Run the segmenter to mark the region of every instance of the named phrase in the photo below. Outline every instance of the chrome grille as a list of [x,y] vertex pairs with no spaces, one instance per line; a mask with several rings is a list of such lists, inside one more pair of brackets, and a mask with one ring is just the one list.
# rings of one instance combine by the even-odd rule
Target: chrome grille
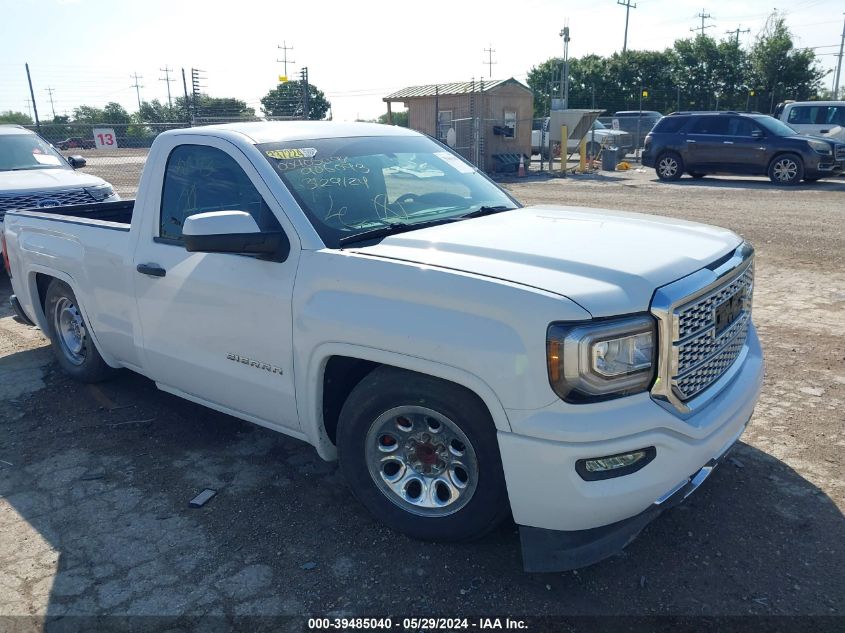
[[658,324],[658,342],[657,377],[651,389],[652,396],[658,403],[687,415],[708,401],[719,392],[712,387],[731,372],[743,355],[751,328],[751,316],[754,280],[753,247],[743,242],[737,249],[712,267],[704,268],[656,290],[650,309]]
[[845,160],[845,145],[838,145],[836,146],[835,155],[835,159],[838,160]]
[[[707,294],[679,307],[674,312],[678,336],[673,342],[673,368],[672,382],[681,400],[689,400],[718,379],[730,366],[740,353],[748,332],[753,291],[753,265],[749,265],[743,272]],[[716,309],[734,296],[740,294],[743,310],[721,333],[716,333]]]
[[96,201],[84,188],[77,189],[21,194],[0,194],[0,213],[4,214],[8,211],[19,209],[46,209],[50,207],[77,204],[86,204]]

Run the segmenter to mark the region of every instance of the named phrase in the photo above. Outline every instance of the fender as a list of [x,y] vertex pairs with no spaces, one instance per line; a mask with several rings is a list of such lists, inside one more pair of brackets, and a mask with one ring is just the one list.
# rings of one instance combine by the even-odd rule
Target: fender
[[81,312],[92,340],[99,354],[110,367],[117,368],[122,367],[103,347],[99,341],[84,303],[80,299],[81,295],[77,283],[68,273],[36,264],[31,264],[26,272],[28,299],[30,303],[31,313],[37,325],[44,335],[50,338],[50,329],[47,316],[44,311],[38,291],[35,275],[40,274],[60,280],[69,286],[77,299],[77,306]]
[[504,408],[491,387],[480,378],[462,369],[427,359],[382,349],[339,342],[328,342],[319,345],[313,350],[303,376],[297,370],[296,388],[298,413],[303,431],[323,459],[330,461],[337,459],[337,449],[328,436],[324,426],[322,406],[323,398],[323,376],[328,359],[333,356],[347,356],[422,373],[461,385],[477,395],[489,410],[497,431],[511,432],[510,424]]

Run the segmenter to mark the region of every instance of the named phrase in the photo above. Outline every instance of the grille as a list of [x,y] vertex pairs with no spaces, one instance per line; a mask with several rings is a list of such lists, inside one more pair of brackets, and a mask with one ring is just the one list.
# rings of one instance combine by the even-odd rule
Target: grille
[[[679,398],[685,401],[690,399],[711,385],[723,375],[738,357],[746,340],[749,328],[753,290],[753,265],[749,265],[743,273],[705,295],[683,305],[673,312],[678,335],[672,346],[674,372],[672,383]],[[716,320],[716,311],[724,303],[734,297],[738,292],[741,300],[741,311],[723,331],[717,333]]]
[[837,145],[836,148],[835,152],[835,156],[836,160],[845,160],[845,145]]
[[46,209],[50,207],[77,204],[87,204],[96,200],[84,189],[67,190],[31,193],[19,195],[0,195],[0,214],[4,214],[8,211],[24,209]]

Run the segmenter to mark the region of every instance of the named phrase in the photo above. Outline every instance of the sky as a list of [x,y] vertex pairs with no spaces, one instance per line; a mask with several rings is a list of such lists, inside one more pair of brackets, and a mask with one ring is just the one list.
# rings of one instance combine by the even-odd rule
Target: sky
[[[50,87],[56,114],[69,114],[80,104],[99,106],[115,100],[131,111],[138,110],[134,74],[138,73],[141,99],[168,99],[163,67],[173,68],[171,88],[174,97],[182,92],[181,69],[202,68],[205,92],[213,96],[240,98],[258,110],[260,98],[276,85],[283,68],[281,44],[294,47],[288,54],[288,76],[308,66],[311,82],[327,94],[335,120],[373,119],[386,110],[381,97],[407,86],[487,77],[490,73],[484,48],[493,48],[493,79],[513,77],[524,81],[531,67],[563,52],[560,28],[569,24],[571,57],[593,53],[605,56],[622,49],[626,9],[614,0],[579,2],[560,0],[450,0],[385,1],[377,0],[304,2],[241,0],[143,0],[0,0],[0,110],[29,111],[25,63],[30,65],[37,106],[42,120],[51,118]],[[628,49],[663,49],[701,23],[698,13],[709,13],[707,34],[721,39],[733,28],[750,29],[740,40],[749,47],[774,8],[784,14],[798,47],[814,47],[824,69],[834,69],[843,27],[845,0],[795,0],[780,7],[772,0],[636,0],[637,8],[630,11]],[[832,87],[832,71],[824,80],[824,87]]]

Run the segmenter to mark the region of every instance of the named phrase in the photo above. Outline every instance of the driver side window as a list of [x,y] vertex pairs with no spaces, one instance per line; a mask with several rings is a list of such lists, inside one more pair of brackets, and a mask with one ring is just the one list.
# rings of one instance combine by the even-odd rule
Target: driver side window
[[262,231],[280,230],[280,225],[272,212],[241,167],[223,151],[213,147],[197,145],[180,145],[170,152],[165,172],[160,212],[159,238],[169,242],[182,243],[182,227],[185,219],[192,215],[210,211],[233,210],[245,211],[251,214]]

